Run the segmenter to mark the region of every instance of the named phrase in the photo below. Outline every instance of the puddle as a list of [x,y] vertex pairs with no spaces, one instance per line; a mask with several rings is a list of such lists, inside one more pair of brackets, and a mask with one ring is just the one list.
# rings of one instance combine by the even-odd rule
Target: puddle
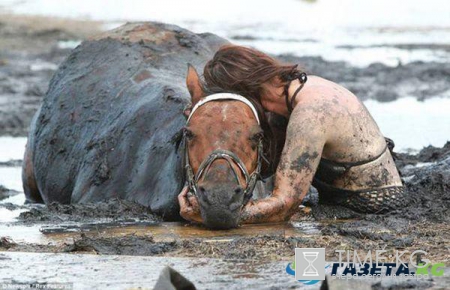
[[[262,262],[210,259],[203,258],[193,259],[164,257],[106,256],[62,254],[9,253],[1,253],[0,259],[7,261],[9,267],[1,267],[0,276],[0,284],[15,281],[15,283],[37,283],[45,281],[47,283],[72,283],[74,289],[152,289],[162,269],[168,265],[174,268],[194,283],[200,289],[241,289],[245,288],[258,289],[267,289],[269,284],[272,289],[285,289],[302,288],[302,284],[298,282],[291,276],[285,273],[286,262]],[[319,284],[315,287],[308,286],[308,289],[319,289]]]
[[31,225],[27,226],[23,225],[0,223],[0,237],[7,237],[13,240],[14,242],[19,243],[29,244],[46,245],[48,244],[55,245],[63,244],[65,242],[64,238],[52,237],[48,238],[40,232],[41,225]]
[[[6,162],[12,160],[22,160],[23,158],[24,153],[27,140],[27,138],[25,137],[0,137],[0,162]],[[1,175],[0,173],[0,177],[1,179]]]
[[[152,289],[156,282],[162,269],[167,266],[171,266],[191,281],[200,289],[320,289],[321,283],[307,286],[299,282],[285,272],[288,261],[271,262],[267,261],[237,260],[229,260],[202,258],[193,259],[168,257],[152,257],[101,255],[51,254],[10,252],[0,254],[0,259],[7,263],[8,267],[0,267],[0,283],[22,283],[26,284],[45,283],[60,283],[72,289]],[[363,280],[349,280],[332,284],[338,289],[371,289],[370,285],[381,279],[374,278]],[[445,289],[449,279],[449,268],[445,268],[444,277],[434,277],[431,289]],[[382,284],[388,284],[386,278]]]
[[69,40],[67,41],[59,41],[58,43],[58,47],[62,49],[73,49],[82,43],[78,40]]
[[450,107],[450,98],[435,98],[424,101],[419,101],[414,98],[402,98],[392,102],[381,102],[370,100],[364,102],[385,136],[394,139],[396,146],[395,151],[406,151],[409,149],[414,149],[419,150],[429,145],[437,147],[441,147],[449,140],[450,118],[448,111]]
[[[8,189],[17,191],[19,192],[23,192],[23,189],[21,177],[21,171],[22,173],[21,167],[0,167],[0,185],[1,185]],[[23,200],[25,199],[23,194],[19,195],[23,196]]]
[[[298,222],[290,224],[283,223],[279,224],[249,225],[244,225],[240,228],[223,231],[213,231],[200,227],[183,223],[171,222],[154,223],[150,222],[105,222],[97,221],[94,223],[83,223],[41,224],[26,225],[18,223],[0,223],[0,237],[6,236],[17,242],[23,242],[44,245],[48,244],[59,245],[80,237],[81,232],[88,236],[114,237],[121,237],[130,235],[139,236],[152,236],[155,242],[162,242],[186,239],[195,239],[199,238],[206,242],[210,241],[219,242],[226,242],[237,238],[246,237],[253,237],[261,234],[280,237],[311,237],[320,233],[319,229],[323,224],[316,222]],[[6,220],[12,222],[17,215],[24,210],[14,211]]]
[[[20,214],[22,212],[27,211],[26,209],[10,210],[6,208],[0,208],[0,223],[7,223],[15,221]],[[1,229],[0,231],[0,236],[1,234]]]

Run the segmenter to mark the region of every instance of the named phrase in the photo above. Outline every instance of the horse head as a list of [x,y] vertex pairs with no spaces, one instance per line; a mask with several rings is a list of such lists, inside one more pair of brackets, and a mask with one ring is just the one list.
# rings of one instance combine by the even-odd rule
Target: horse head
[[184,129],[185,161],[186,178],[190,188],[190,193],[195,195],[200,206],[201,216],[206,227],[223,229],[237,227],[240,221],[241,211],[252,195],[255,185],[261,174],[264,152],[263,145],[264,132],[260,125],[260,115],[251,102],[239,95],[227,93],[222,93],[205,96],[198,74],[193,67],[189,65],[187,80],[187,85],[192,101],[192,107],[184,113],[188,118]]

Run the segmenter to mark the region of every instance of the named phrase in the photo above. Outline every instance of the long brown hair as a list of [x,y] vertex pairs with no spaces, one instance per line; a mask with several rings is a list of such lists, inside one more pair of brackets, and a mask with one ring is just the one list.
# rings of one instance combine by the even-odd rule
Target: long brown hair
[[217,51],[212,59],[205,65],[203,74],[205,81],[206,90],[211,93],[227,91],[239,94],[245,97],[259,102],[260,97],[263,92],[263,84],[277,80],[278,85],[283,86],[290,82],[300,73],[296,65],[284,65],[268,55],[255,49],[233,45],[227,45],[222,47]]
[[[260,101],[260,97],[263,92],[263,84],[277,80],[277,85],[284,86],[299,76],[300,72],[297,65],[285,65],[264,53],[257,50],[245,47],[233,45],[227,45],[220,48],[213,57],[205,66],[203,75],[204,79],[204,90],[207,94],[211,94],[225,92],[235,93],[243,96],[250,100],[256,107],[261,121],[261,126],[264,132],[264,142],[265,154],[270,161],[268,173],[273,173],[276,169],[284,142],[284,134],[274,133],[271,125],[267,119]],[[284,130],[287,125],[287,120],[281,130]],[[277,129],[281,129],[280,128],[279,124]]]

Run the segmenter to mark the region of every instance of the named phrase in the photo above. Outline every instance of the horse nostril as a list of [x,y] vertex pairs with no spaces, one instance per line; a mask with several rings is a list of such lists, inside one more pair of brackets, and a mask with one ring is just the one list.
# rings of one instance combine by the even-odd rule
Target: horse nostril
[[205,193],[206,191],[204,187],[202,186],[201,186],[197,189],[199,189],[200,193]]
[[234,211],[240,208],[241,208],[243,199],[244,194],[243,196],[244,191],[242,187],[240,186],[239,186],[234,189],[234,193],[231,198],[230,203],[230,210]]

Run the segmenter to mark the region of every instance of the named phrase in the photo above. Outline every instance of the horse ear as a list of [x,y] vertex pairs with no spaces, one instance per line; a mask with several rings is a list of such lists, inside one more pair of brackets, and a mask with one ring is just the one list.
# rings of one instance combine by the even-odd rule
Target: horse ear
[[200,81],[200,78],[195,68],[190,64],[188,64],[188,68],[186,80],[186,84],[189,92],[191,96],[192,106],[194,106],[200,99],[204,97],[204,93],[202,85]]
[[188,118],[191,112],[192,108],[193,107],[189,107],[187,108],[183,111],[183,115],[187,118]]

